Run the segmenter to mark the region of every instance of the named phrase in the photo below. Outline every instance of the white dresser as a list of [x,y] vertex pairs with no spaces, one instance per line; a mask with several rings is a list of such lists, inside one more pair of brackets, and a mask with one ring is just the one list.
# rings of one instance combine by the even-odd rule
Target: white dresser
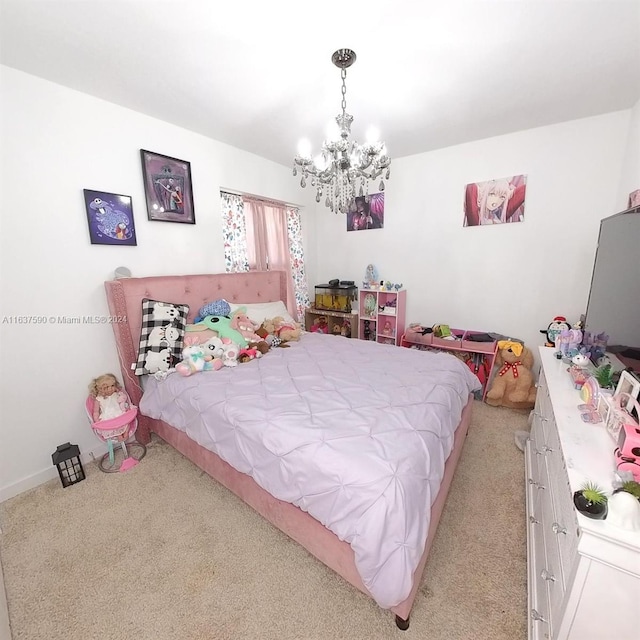
[[542,364],[530,438],[525,449],[528,575],[529,640],[640,640],[640,532],[625,531],[603,521],[592,520],[578,513],[573,505],[573,494],[585,480],[594,481],[610,494],[615,470],[613,455],[615,444],[602,426],[584,423],[577,408],[581,401],[579,391],[575,390],[565,364],[553,357],[554,349],[541,347],[540,354]]

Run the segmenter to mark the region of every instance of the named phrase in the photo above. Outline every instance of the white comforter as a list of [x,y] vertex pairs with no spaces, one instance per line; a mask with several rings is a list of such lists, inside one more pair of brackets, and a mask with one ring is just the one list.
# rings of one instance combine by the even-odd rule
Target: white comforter
[[230,368],[183,377],[175,373],[163,381],[149,379],[139,407],[143,414],[166,421],[252,478],[272,495],[301,507],[353,547],[357,567],[366,587],[380,606],[387,609],[402,602],[410,593],[413,575],[422,554],[428,531],[430,509],[442,480],[445,462],[452,449],[454,432],[470,393],[480,387],[478,380],[462,362],[447,353],[430,353],[354,339],[306,333],[288,349],[276,349],[257,360]]

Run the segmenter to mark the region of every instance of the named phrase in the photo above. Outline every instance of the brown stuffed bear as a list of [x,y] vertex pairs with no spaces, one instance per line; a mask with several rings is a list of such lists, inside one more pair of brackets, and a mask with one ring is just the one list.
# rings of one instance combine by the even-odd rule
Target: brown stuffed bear
[[286,322],[282,316],[277,316],[271,319],[265,319],[262,326],[269,334],[277,336],[283,342],[297,341],[301,337],[302,331],[299,324],[295,322]]
[[531,369],[533,365],[533,356],[530,350],[519,343],[512,341],[499,341],[498,346],[498,351],[495,362],[497,369],[491,387],[486,396],[486,403],[493,406],[502,406],[517,409],[531,409],[535,404],[536,390]]

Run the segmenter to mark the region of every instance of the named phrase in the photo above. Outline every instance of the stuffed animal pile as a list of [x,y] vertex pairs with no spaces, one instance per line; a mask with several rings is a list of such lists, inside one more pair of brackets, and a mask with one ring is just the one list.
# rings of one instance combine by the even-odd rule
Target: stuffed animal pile
[[495,362],[497,369],[491,387],[486,396],[486,403],[495,406],[502,406],[517,409],[531,409],[535,404],[536,390],[531,369],[533,365],[533,356],[530,350],[520,342],[509,340],[498,341],[498,351]]
[[223,311],[230,306],[225,300],[206,304],[200,311],[195,323],[186,327],[182,362],[175,367],[182,376],[188,376],[201,371],[218,370],[225,366],[230,367],[259,358],[273,347],[286,346],[286,342],[299,340],[302,330],[298,323],[285,321],[281,316],[265,320],[261,326],[250,319],[244,307],[238,308],[235,312],[222,315],[211,313]]

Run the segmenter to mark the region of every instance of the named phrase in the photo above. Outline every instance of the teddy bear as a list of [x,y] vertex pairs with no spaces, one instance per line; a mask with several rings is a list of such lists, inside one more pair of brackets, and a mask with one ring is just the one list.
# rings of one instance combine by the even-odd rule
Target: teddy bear
[[[274,333],[270,333],[266,326],[264,321],[255,332],[262,338],[262,343],[258,343],[267,346],[267,351],[273,348],[280,347],[284,348],[288,348],[289,345],[283,343]],[[273,324],[269,324],[269,328],[273,331],[275,331]]]
[[493,406],[502,406],[517,409],[531,409],[535,404],[536,390],[531,369],[533,365],[533,354],[522,343],[510,340],[498,341],[498,350],[495,362],[498,368],[495,374],[491,387],[486,396],[486,403]]
[[265,328],[268,333],[274,335],[283,342],[298,341],[302,333],[302,331],[299,324],[295,322],[289,322],[279,315],[271,319],[265,319],[262,326]]

